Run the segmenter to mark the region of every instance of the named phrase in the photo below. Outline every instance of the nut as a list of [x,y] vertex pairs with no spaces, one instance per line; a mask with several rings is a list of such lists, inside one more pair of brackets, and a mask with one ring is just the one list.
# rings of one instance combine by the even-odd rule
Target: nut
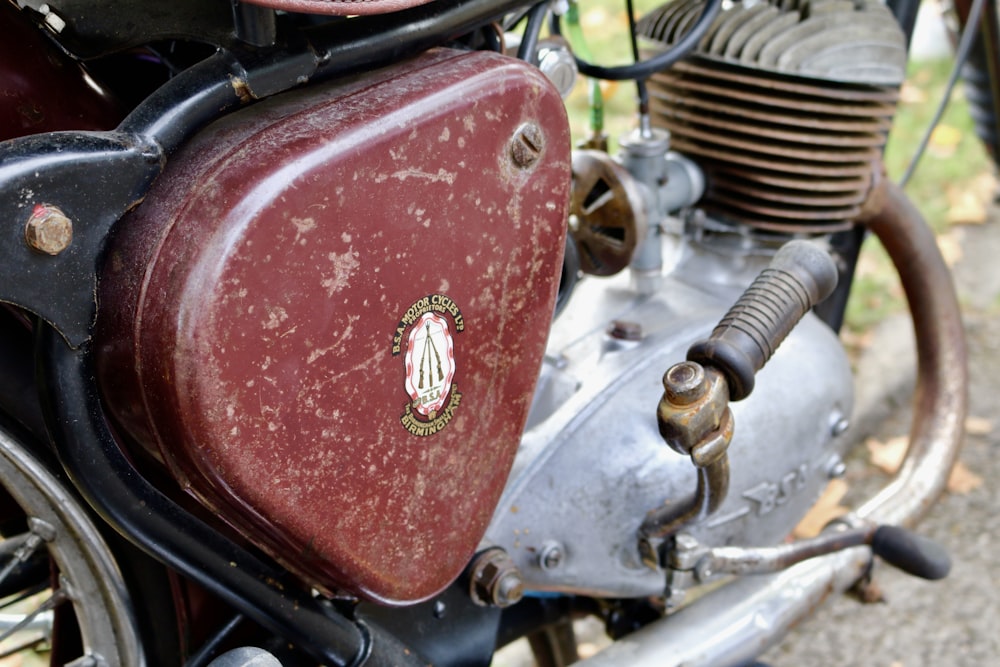
[[510,147],[512,159],[515,165],[523,169],[527,169],[536,163],[540,157],[544,148],[544,137],[538,126],[533,123],[525,123],[518,128],[511,141]]
[[73,232],[72,221],[56,206],[45,204],[37,204],[25,226],[25,242],[33,249],[39,252],[54,256],[59,254],[68,248],[72,242]]
[[689,362],[683,362],[670,368],[664,376],[664,392],[657,409],[657,418],[660,434],[671,448],[684,455],[690,455],[694,447],[714,435],[722,427],[728,405],[728,389],[723,375],[714,369],[704,370],[700,365]]
[[482,606],[508,607],[520,601],[524,593],[523,580],[518,569],[507,552],[499,548],[491,548],[478,555],[471,566],[469,594],[475,604]]

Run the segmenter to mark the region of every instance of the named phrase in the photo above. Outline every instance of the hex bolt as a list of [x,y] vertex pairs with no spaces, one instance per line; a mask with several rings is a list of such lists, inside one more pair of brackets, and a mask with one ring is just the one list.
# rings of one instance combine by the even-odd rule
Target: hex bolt
[[54,256],[59,254],[68,248],[72,242],[73,232],[72,221],[56,206],[45,204],[39,204],[34,207],[33,211],[26,224],[24,234],[25,240],[29,247],[39,252]]
[[691,404],[703,397],[708,388],[708,384],[704,369],[699,363],[689,361],[685,361],[676,364],[669,368],[663,377],[663,385],[667,399],[674,405],[682,406]]
[[607,332],[610,337],[617,340],[632,341],[638,341],[642,339],[643,335],[643,330],[641,324],[635,322],[620,320],[614,320],[608,328]]
[[520,572],[507,552],[500,548],[494,547],[480,553],[474,560],[469,571],[470,579],[469,594],[474,603],[481,606],[509,607],[521,600],[524,593],[524,584]]
[[542,154],[544,147],[544,137],[539,127],[533,123],[524,123],[517,129],[511,141],[510,148],[512,160],[517,167],[527,169],[536,163]]
[[692,570],[702,558],[705,552],[705,549],[696,538],[686,533],[680,533],[674,537],[673,549],[669,556],[671,568],[683,570]]
[[553,541],[544,544],[539,554],[539,566],[544,570],[549,571],[557,569],[562,565],[565,557],[564,551],[559,543]]

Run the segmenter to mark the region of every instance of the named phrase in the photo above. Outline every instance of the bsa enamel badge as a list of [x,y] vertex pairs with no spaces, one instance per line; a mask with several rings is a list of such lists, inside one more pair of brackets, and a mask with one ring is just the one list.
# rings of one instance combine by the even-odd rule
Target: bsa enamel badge
[[419,436],[430,436],[444,429],[452,419],[462,397],[455,382],[456,366],[454,335],[464,331],[464,319],[460,310],[451,298],[441,294],[433,294],[416,301],[399,320],[393,340],[392,355],[404,357],[404,388],[409,398],[400,421],[411,434]]

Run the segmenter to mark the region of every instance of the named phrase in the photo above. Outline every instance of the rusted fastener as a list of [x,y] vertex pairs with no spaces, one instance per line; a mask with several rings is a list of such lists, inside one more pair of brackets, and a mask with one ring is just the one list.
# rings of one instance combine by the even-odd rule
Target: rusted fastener
[[58,207],[47,204],[36,204],[25,226],[25,240],[29,247],[39,252],[51,255],[58,255],[71,245],[73,233],[72,222]]
[[613,320],[607,330],[607,334],[613,339],[627,341],[640,341],[643,337],[643,330],[640,323],[622,320]]
[[695,362],[686,361],[673,365],[663,377],[664,393],[657,410],[658,424],[661,435],[669,446],[679,453],[691,456],[697,467],[703,467],[715,461],[725,453],[733,433],[732,416],[728,406],[728,387],[722,374],[711,368],[707,369]]
[[510,144],[511,156],[515,165],[523,169],[527,169],[536,163],[542,154],[544,147],[544,137],[539,127],[533,123],[524,123],[516,130]]
[[480,553],[475,559],[469,570],[470,574],[469,594],[475,604],[482,606],[508,607],[520,601],[524,593],[524,584],[520,572],[507,552],[499,547],[494,547]]

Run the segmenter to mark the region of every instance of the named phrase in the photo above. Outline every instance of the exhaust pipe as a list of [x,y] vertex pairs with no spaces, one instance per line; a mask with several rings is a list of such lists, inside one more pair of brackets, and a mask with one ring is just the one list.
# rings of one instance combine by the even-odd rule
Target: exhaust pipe
[[[894,480],[854,512],[859,518],[881,524],[911,526],[919,520],[943,491],[959,452],[967,406],[967,355],[960,311],[949,271],[937,247],[933,233],[897,185],[886,183],[873,201],[883,201],[880,211],[865,222],[887,251],[900,276],[914,324],[918,364],[914,412],[908,452]],[[868,570],[872,559],[870,547],[857,547],[812,559],[776,574],[741,578],[669,617],[663,618],[618,641],[591,658],[576,664],[587,667],[737,666],[747,664],[784,637],[791,628],[810,615],[827,598],[851,588]]]

